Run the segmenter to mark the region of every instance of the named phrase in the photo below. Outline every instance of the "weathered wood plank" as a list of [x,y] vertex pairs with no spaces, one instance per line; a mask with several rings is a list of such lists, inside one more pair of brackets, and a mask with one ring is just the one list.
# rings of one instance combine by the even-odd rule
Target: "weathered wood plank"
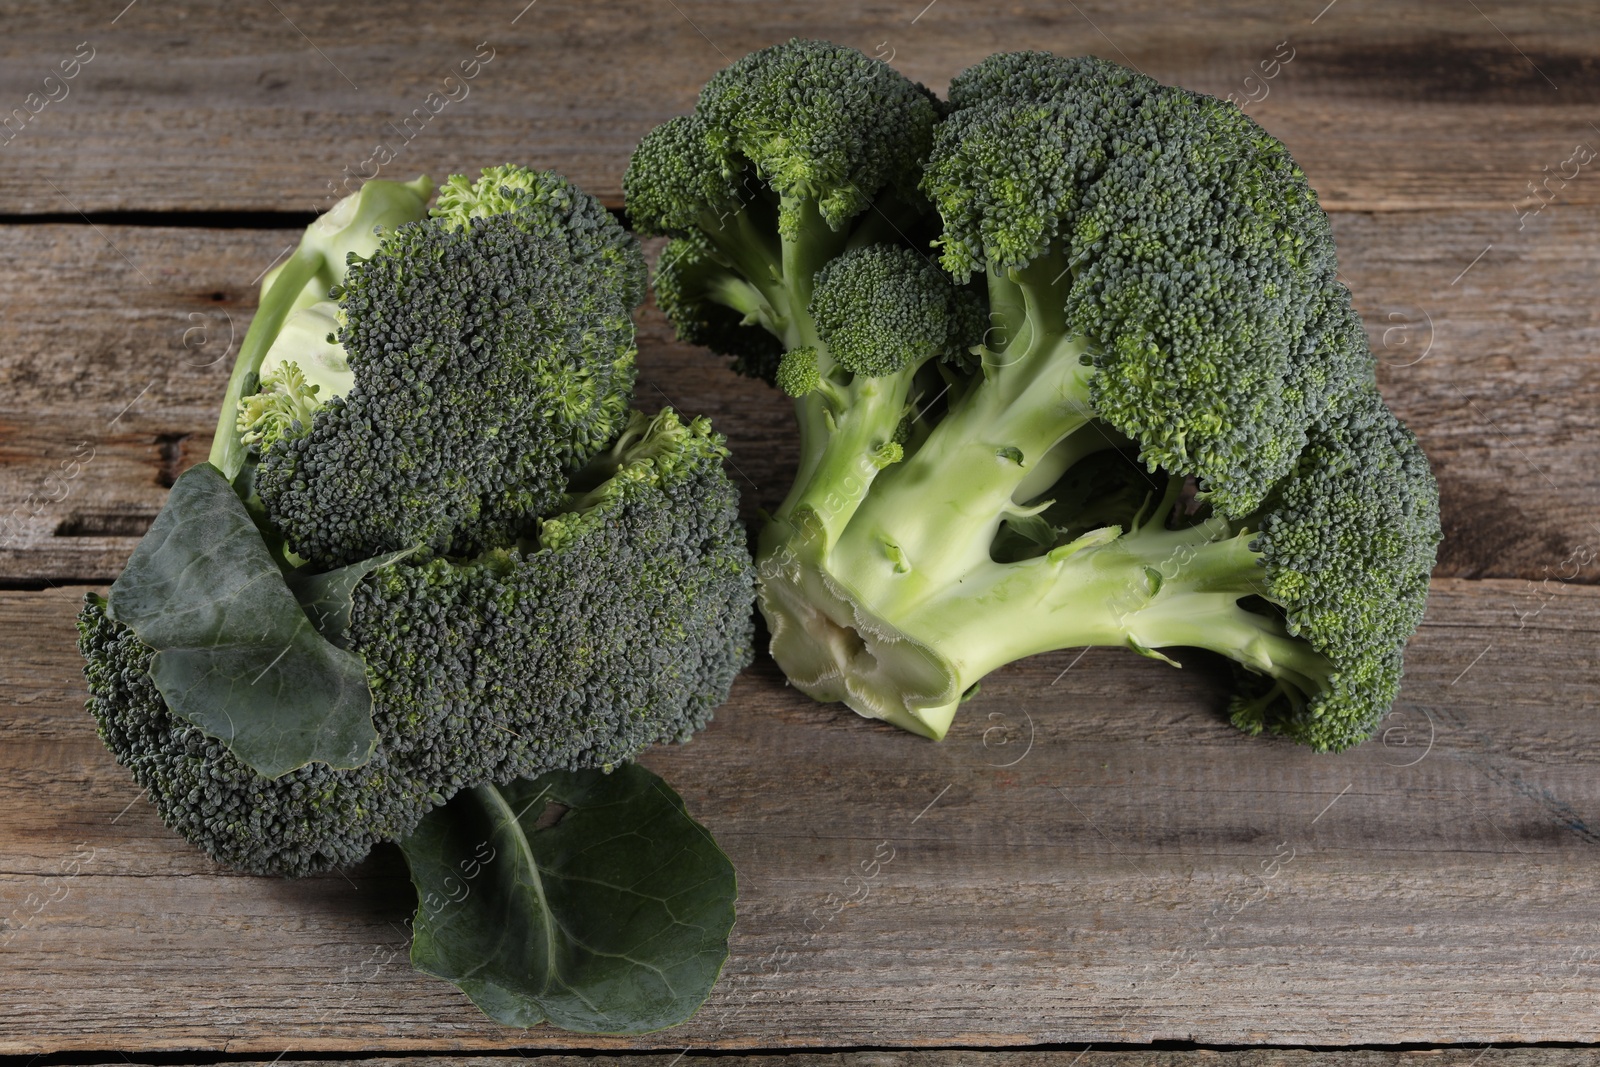
[[387,854],[345,873],[289,883],[220,873],[167,831],[92,735],[69,635],[77,591],[0,592],[0,723],[0,942],[0,1053],[44,1053],[72,1049],[281,1051],[419,1049],[991,1045],[1180,1041],[1219,1045],[1600,1042],[1600,924],[1595,918],[1600,781],[1592,771],[1600,729],[1600,590],[1571,584],[1441,580],[1410,654],[1406,689],[1382,737],[1336,758],[1237,734],[1218,715],[1223,673],[1197,661],[1184,672],[1109,649],[1043,656],[995,674],[939,745],[800,699],[763,662],[745,676],[709,730],[690,744],[649,755],[734,858],[743,891],[728,970],[709,1004],[687,1027],[630,1042],[493,1028],[447,986],[409,972],[403,957],[407,893],[398,859]]
[[[1037,0],[1000,5],[823,2],[759,7],[693,2],[438,4],[402,20],[379,4],[326,7],[295,2],[244,10],[192,1],[177,5],[7,4],[0,8],[0,114],[12,116],[14,137],[1,129],[0,201],[10,213],[136,210],[307,210],[353,173],[371,175],[376,144],[393,149],[385,174],[459,170],[514,159],[558,168],[615,205],[627,155],[646,129],[690,107],[697,89],[732,58],[793,36],[822,36],[883,57],[941,92],[953,74],[991,52],[1024,48],[1099,54],[1202,91],[1258,98],[1250,110],[1287,141],[1332,208],[1368,210],[1490,205],[1507,216],[1581,144],[1600,145],[1592,113],[1600,94],[1600,31],[1583,0],[1503,7],[1490,12],[1417,0],[1377,5],[1178,0],[1069,5]],[[1600,183],[1586,173],[1539,195],[1600,202]],[[45,83],[63,61],[77,76]]]
[[[8,254],[0,268],[0,429],[0,580],[111,580],[159,506],[174,475],[206,454],[226,376],[256,301],[252,281],[297,235],[285,231],[24,225],[0,229]],[[1595,581],[1600,507],[1600,419],[1589,399],[1600,391],[1600,309],[1589,290],[1600,271],[1600,206],[1554,207],[1521,232],[1495,212],[1336,215],[1343,270],[1367,318],[1386,396],[1427,448],[1442,486],[1446,534],[1439,575],[1541,578],[1577,559],[1579,582]],[[667,404],[710,416],[729,438],[748,513],[777,503],[791,478],[795,436],[787,402],[773,390],[735,376],[700,350],[677,344],[659,313],[647,308],[641,316],[639,405]]]
[[[677,1061],[687,1067],[862,1067],[1199,1067],[1467,1067],[1470,1063],[1486,1067],[1586,1067],[1600,1060],[1600,1051],[1569,1048],[1444,1048],[1401,1051],[1276,1049],[1224,1050],[1147,1050],[1108,1051],[1091,1048],[1082,1050],[1040,1051],[915,1050],[832,1053],[795,1052],[778,1055],[723,1055],[712,1057],[690,1054]],[[413,1056],[401,1058],[370,1058],[357,1061],[362,1067],[662,1067],[672,1055],[671,1051],[645,1055],[500,1057],[494,1056]],[[274,1062],[280,1067],[310,1067],[324,1061],[283,1059]],[[253,1067],[252,1061],[235,1061]],[[134,1059],[131,1067],[143,1067]]]

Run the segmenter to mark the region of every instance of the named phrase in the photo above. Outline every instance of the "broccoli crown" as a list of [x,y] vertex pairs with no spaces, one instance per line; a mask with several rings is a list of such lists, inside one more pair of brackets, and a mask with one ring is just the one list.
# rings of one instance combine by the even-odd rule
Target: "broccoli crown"
[[1023,53],[992,57],[954,80],[952,114],[938,129],[923,186],[943,217],[942,263],[959,278],[979,270],[1020,279],[1040,292],[1038,314],[1063,317],[1065,328],[1094,342],[1093,406],[1102,418],[1139,441],[1146,464],[1199,478],[1202,490],[1225,512],[1248,512],[1290,467],[1327,399],[1372,376],[1370,352],[1318,333],[1324,307],[1342,301],[1331,230],[1312,190],[1284,147],[1231,104],[1144,78],[1103,60]]
[[1269,678],[1249,674],[1234,708],[1234,723],[1253,733],[1265,729],[1323,749],[1342,749],[1368,736],[1399,690],[1401,647],[1421,622],[1437,546],[1441,539],[1437,484],[1413,435],[1389,411],[1375,391],[1367,391],[1312,429],[1310,443],[1254,521],[1260,531],[1251,543],[1265,569],[1262,594],[1281,609],[1288,634],[1304,639],[1330,662],[1329,682],[1307,696]]
[[903,245],[877,245],[854,249],[829,262],[816,274],[809,311],[832,359],[849,372],[873,378],[893,374],[935,355],[956,359],[981,340],[986,324],[983,305],[976,294],[958,286],[925,256]]
[[694,114],[673,119],[650,133],[638,147],[623,182],[633,223],[646,232],[680,234],[743,207],[746,178],[758,179],[781,198],[779,232],[792,233],[803,223],[794,201],[810,202],[834,231],[867,209],[882,188],[912,198],[939,113],[932,93],[858,51],[815,40],[796,39],[749,54],[714,76],[701,92]]
[[684,235],[697,227],[702,211],[719,220],[740,210],[740,170],[725,174],[710,150],[704,123],[697,115],[675,117],[650,131],[635,149],[624,175],[623,186],[629,217],[637,233]]
[[[760,355],[760,373],[795,398],[801,452],[795,483],[762,532],[758,560],[774,657],[797,688],[930,736],[942,737],[959,702],[988,671],[1036,652],[1092,644],[1216,650],[1246,672],[1232,713],[1236,724],[1335,750],[1366,736],[1396,694],[1402,645],[1419,622],[1439,535],[1436,489],[1417,444],[1381,403],[1365,331],[1337,271],[1330,223],[1288,149],[1233,106],[1098,59],[1023,52],[994,55],[955,77],[946,106],[862,56],[806,41],[741,59],[708,84],[695,111],[644,138],[624,188],[642,228],[674,234],[683,253],[659,275],[664,307],[687,339]],[[752,339],[762,329],[783,347],[781,359]],[[881,115],[861,119],[856,96],[875,99]]]
[[540,542],[465,559],[412,557],[377,569],[356,588],[348,641],[366,662],[379,741],[369,762],[348,771],[311,763],[273,780],[261,777],[164,705],[148,674],[151,652],[90,597],[78,621],[93,712],[108,748],[150,793],[165,822],[224,864],[254,872],[298,875],[361,859],[376,842],[404,838],[427,812],[466,786],[535,776],[549,769],[613,766],[658,741],[686,739],[705,724],[751,656],[753,575],[737,511],[737,493],[722,469],[723,443],[703,419],[685,423],[668,410],[652,419],[635,414],[617,441],[581,474],[561,513],[546,519]]
[[636,242],[601,203],[558,174],[508,164],[484,169],[476,183],[456,174],[441,185],[432,215],[454,230],[468,229],[474,219],[505,215],[512,217],[525,233],[544,232],[566,248],[573,263],[584,271],[591,285],[613,295],[617,303],[631,309],[643,303],[646,295],[646,272]]
[[[1060,237],[1067,235],[1086,196],[1120,146],[1137,151],[1135,116],[1146,95],[1163,90],[1157,82],[1115,64],[1089,56],[1066,58],[1038,52],[995,54],[955,76],[949,90],[951,112],[936,131],[934,150],[922,182],[944,219],[946,229],[939,242],[945,267],[960,278],[991,267],[1000,271],[1021,268],[1047,252]],[[1154,130],[1141,139],[1148,151]]]
[[776,368],[783,353],[783,345],[771,332],[752,322],[746,311],[736,310],[718,299],[723,269],[703,236],[696,231],[667,243],[656,265],[654,282],[656,303],[674,326],[679,340],[734,357],[732,367],[738,373],[775,383]]
[[270,521],[297,556],[331,567],[414,545],[466,553],[508,545],[562,498],[566,475],[615,435],[625,419],[634,373],[634,329],[630,312],[642,296],[644,269],[636,244],[598,203],[555,175],[493,167],[474,185],[452,178],[432,219],[397,227],[365,261],[353,261],[337,294],[345,318],[339,332],[355,382],[344,396],[328,398],[313,414],[309,433],[281,436],[261,454],[255,484]]

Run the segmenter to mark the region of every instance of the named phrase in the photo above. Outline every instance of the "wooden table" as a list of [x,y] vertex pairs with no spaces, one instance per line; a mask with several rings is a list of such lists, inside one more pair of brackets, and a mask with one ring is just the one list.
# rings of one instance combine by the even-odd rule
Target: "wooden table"
[[[52,94],[0,151],[0,994],[0,1052],[74,1062],[204,1063],[339,1053],[381,1064],[469,1052],[500,1064],[510,1050],[671,1050],[640,1065],[716,1050],[828,1049],[855,1065],[1074,1064],[1220,1063],[1584,1062],[1600,1036],[1600,318],[1600,162],[1574,166],[1576,147],[1600,148],[1600,19],[1592,3],[1101,0],[966,0],[717,4],[702,0],[550,0],[412,5],[107,1],[0,5],[0,112]],[[1026,47],[1099,54],[1208,93],[1256,96],[1248,110],[1289,144],[1332,214],[1345,276],[1367,321],[1387,398],[1420,437],[1440,477],[1447,539],[1401,697],[1381,737],[1338,757],[1238,735],[1221,719],[1222,673],[1103,650],[1046,655],[998,672],[938,745],[795,695],[768,661],[751,668],[704,736],[648,755],[730,853],[741,877],[739,916],[723,981],[693,1022],[637,1041],[497,1028],[451,987],[412,972],[404,955],[409,889],[396,855],[297,883],[223,873],[169,832],[100,745],[86,714],[71,619],[81,596],[113,579],[178,472],[205,455],[219,397],[263,272],[381,140],[399,152],[383,175],[444,174],[510,160],[557,168],[616,206],[629,149],[732,57],[793,35],[824,36],[880,55],[934,88],[988,52]],[[730,437],[749,513],[782,497],[795,441],[784,400],[675,340],[658,312],[641,316],[642,403],[708,413]],[[479,57],[468,94],[433,113],[426,102],[458,63]],[[859,903],[836,907],[880,842],[894,850]],[[44,78],[77,55],[75,78]]]

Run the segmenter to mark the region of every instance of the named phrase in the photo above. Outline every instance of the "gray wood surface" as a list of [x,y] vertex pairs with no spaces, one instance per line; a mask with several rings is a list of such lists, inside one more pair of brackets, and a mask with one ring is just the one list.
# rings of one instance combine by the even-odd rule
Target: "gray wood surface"
[[[448,986],[411,972],[404,959],[407,895],[402,868],[392,854],[343,873],[291,883],[222,873],[166,830],[98,743],[82,709],[78,662],[64,635],[79,591],[0,592],[0,692],[9,706],[0,760],[0,911],[6,966],[0,969],[0,1053],[116,1047],[274,1053],[293,1050],[938,1045],[1187,1041],[1220,1045],[1564,1042],[1600,1040],[1600,926],[1595,917],[1600,790],[1592,759],[1600,675],[1600,590],[1565,584],[1523,626],[1510,609],[1529,605],[1527,581],[1437,581],[1427,621],[1413,643],[1404,693],[1382,737],[1337,758],[1235,733],[1219,716],[1223,674],[1199,660],[1181,672],[1113,649],[1042,656],[997,673],[938,745],[800,698],[766,664],[749,671],[705,735],[648,757],[728,851],[740,873],[742,898],[726,975],[698,1017],[680,1029],[630,1042],[495,1028]],[[862,874],[881,842],[894,854],[871,878]]]
[[[64,1054],[116,1063],[242,1055],[292,1065],[296,1053],[412,1054],[518,1050],[671,1050],[621,1067],[692,1065],[708,1050],[1052,1046],[1035,1053],[919,1052],[787,1057],[801,1067],[1054,1067],[1161,1064],[1387,1066],[1592,1062],[1593,1048],[1484,1048],[1486,1044],[1600,1044],[1600,714],[1600,310],[1600,162],[1555,180],[1579,143],[1600,148],[1600,26],[1586,0],[1534,4],[1227,0],[718,4],[697,0],[324,5],[113,2],[0,4],[0,120],[48,88],[43,79],[86,41],[94,56],[11,136],[0,126],[0,696],[0,1055]],[[1181,671],[1111,650],[1046,655],[998,672],[937,745],[800,698],[761,660],[701,738],[648,756],[735,859],[743,893],[725,979],[689,1026],[629,1041],[495,1028],[449,986],[413,973],[405,958],[409,890],[397,854],[299,883],[222,873],[168,831],[93,735],[72,638],[77,600],[113,579],[177,473],[205,454],[226,374],[255,303],[254,281],[297,236],[297,213],[309,213],[434,91],[460,62],[493,52],[461,98],[428,118],[383,176],[470,169],[507,160],[557,167],[616,206],[628,150],[729,59],[795,34],[824,36],[877,53],[936,88],[987,52],[1026,47],[1097,53],[1206,92],[1268,92],[1248,110],[1288,144],[1333,214],[1344,276],[1367,320],[1386,397],[1424,442],[1441,482],[1447,539],[1401,699],[1380,737],[1337,758],[1238,735],[1219,716],[1225,671],[1198,659]],[[729,437],[747,516],[783,495],[795,439],[786,402],[675,340],[659,314],[642,313],[639,403],[708,414]],[[1167,1041],[1209,1046],[1427,1046],[1419,1051],[1100,1051]],[[1244,83],[1287,40],[1295,55],[1269,82]],[[882,846],[895,857],[866,878],[861,867]],[[500,1067],[510,1056],[448,1061]]]
[[[1162,1051],[1103,1050],[1090,1047],[1043,1051],[944,1051],[799,1052],[782,1055],[723,1055],[711,1057],[690,1053],[675,1062],[683,1067],[861,1067],[1527,1067],[1585,1067],[1600,1058],[1594,1050],[1566,1048],[1521,1049],[1473,1046],[1406,1051],[1289,1049]],[[662,1067],[673,1058],[671,1053],[649,1055],[604,1055],[589,1057],[550,1055],[515,1057],[476,1055],[362,1059],[363,1067]],[[308,1067],[321,1061],[286,1058],[275,1062],[280,1067]],[[247,1067],[256,1067],[265,1061],[240,1061]]]
[[[309,210],[371,157],[378,142],[398,152],[385,177],[519,160],[555,168],[615,203],[626,156],[645,130],[688,107],[709,75],[749,50],[796,36],[821,36],[887,59],[941,92],[952,75],[991,52],[1029,48],[1101,55],[1205,92],[1256,96],[1251,111],[1287,142],[1330,207],[1385,211],[1508,205],[1568,157],[1575,141],[1595,138],[1599,25],[1587,0],[1559,0],[1531,5],[1346,0],[1078,2],[1027,0],[999,5],[963,0],[726,4],[695,0],[501,0],[488,4],[432,3],[397,16],[389,5],[243,4],[97,2],[0,4],[0,106],[15,107],[84,42],[95,55],[1,150],[0,202],[16,213],[128,210]],[[1294,58],[1266,82],[1245,82],[1286,40]],[[482,45],[494,56],[470,81],[445,83]],[[1600,184],[1589,175],[1561,193],[1567,200],[1600,203]]]

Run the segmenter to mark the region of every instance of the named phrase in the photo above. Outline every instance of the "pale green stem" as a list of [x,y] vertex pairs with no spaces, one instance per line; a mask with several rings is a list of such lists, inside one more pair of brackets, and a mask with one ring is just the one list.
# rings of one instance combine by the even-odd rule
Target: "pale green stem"
[[209,459],[231,483],[243,466],[246,452],[237,424],[240,399],[258,387],[262,362],[305,286],[324,267],[325,257],[322,252],[302,246],[280,269],[272,285],[264,297],[242,342],[223,400]]

